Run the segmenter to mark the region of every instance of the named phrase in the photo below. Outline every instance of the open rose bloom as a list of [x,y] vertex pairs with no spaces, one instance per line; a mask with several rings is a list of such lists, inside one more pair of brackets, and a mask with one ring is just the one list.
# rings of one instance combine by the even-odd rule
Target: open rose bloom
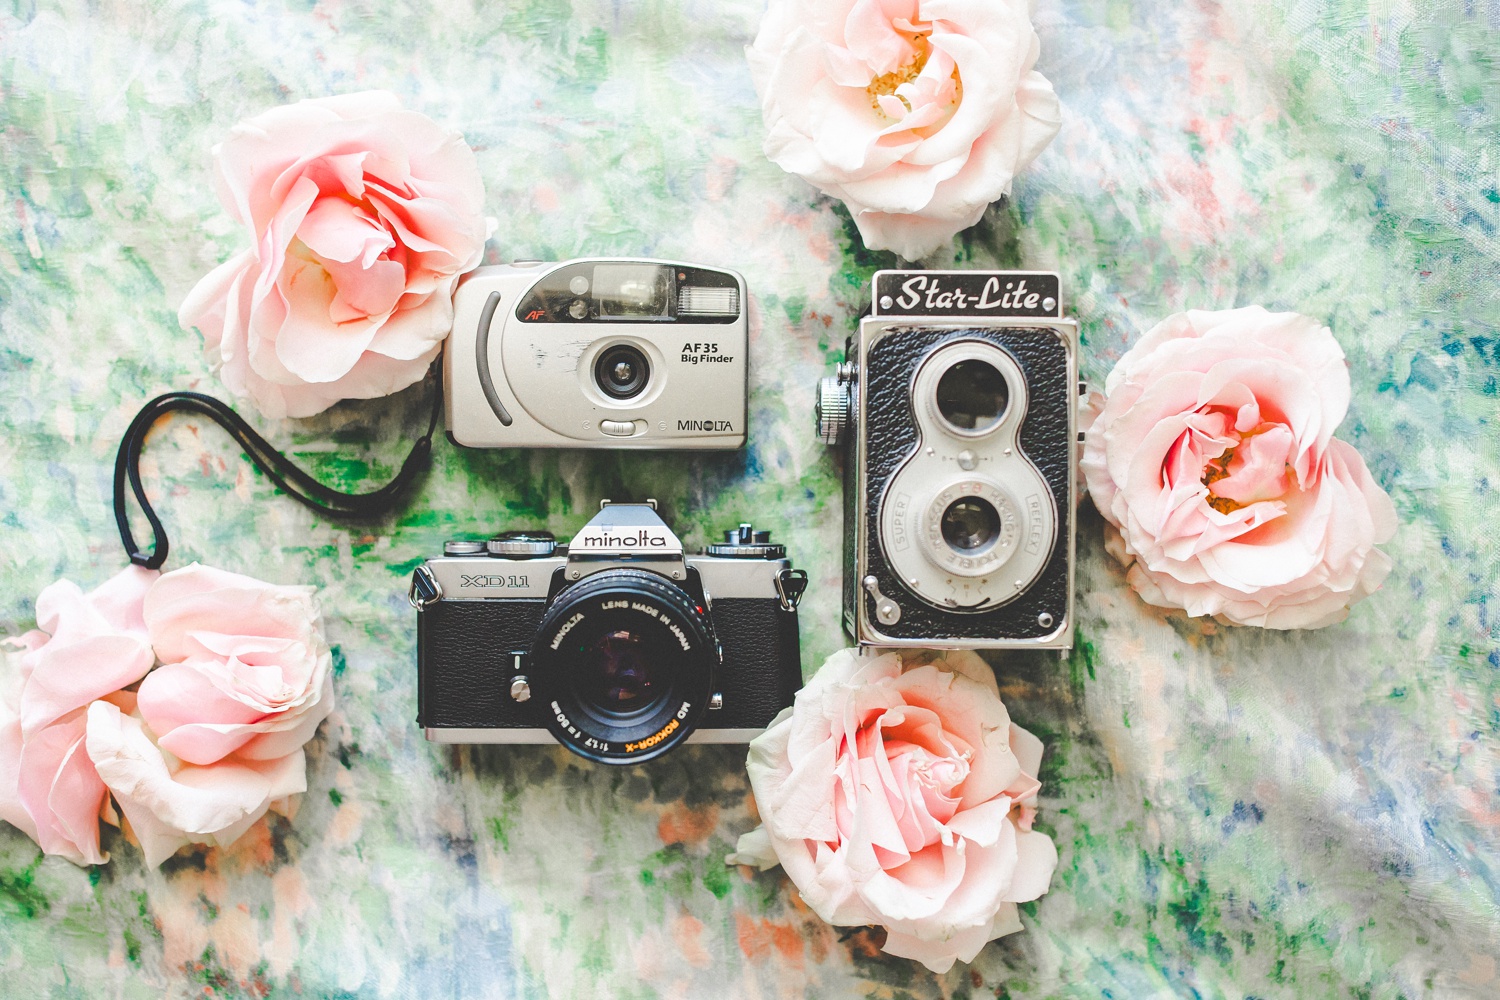
[[144,616],[160,666],[144,678],[138,692],[138,713],[133,718],[104,703],[89,708],[88,749],[101,776],[110,788],[153,867],[187,843],[228,845],[271,808],[285,811],[287,797],[306,790],[304,745],[333,707],[331,653],[323,637],[320,614],[311,587],[273,585],[240,575],[194,564],[163,576],[145,597]]
[[268,416],[308,416],[344,399],[385,396],[420,380],[451,328],[453,287],[459,276],[479,263],[486,239],[482,183],[474,155],[460,135],[445,131],[421,113],[403,110],[391,93],[369,92],[300,102],[271,110],[237,126],[215,150],[217,187],[222,203],[247,229],[251,246],[204,277],[180,306],[181,323],[198,327],[227,387],[238,395],[248,395]]
[[763,826],[743,836],[729,862],[769,867],[780,863],[810,907],[826,922],[839,925],[882,925],[888,930],[884,951],[917,960],[940,973],[958,960],[971,961],[987,941],[1022,929],[1015,906],[1045,893],[1058,860],[1052,840],[1032,827],[1042,746],[1035,737],[1011,723],[989,667],[973,652],[948,653],[946,659],[905,665],[896,652],[870,659],[848,649],[833,656],[749,749],[748,772]]
[[1040,49],[1025,0],[772,0],[748,56],[768,133],[763,150],[774,163],[847,203],[867,248],[893,250],[906,259],[921,258],[979,220],[988,205],[1010,192],[1014,176],[1040,153],[1060,129],[1060,108],[1050,83],[1033,68]]
[[1330,330],[1305,316],[1249,307],[1221,312],[1194,311],[1172,316],[1147,333],[1114,367],[1086,435],[1082,468],[1095,504],[1109,523],[1109,548],[1128,568],[1128,580],[1146,602],[1235,624],[1284,629],[1319,627],[1345,619],[1348,606],[1377,590],[1392,564],[1374,545],[1391,539],[1396,525],[1394,507],[1351,445],[1332,437],[1350,402],[1350,381],[1344,357]]
[[99,848],[99,818],[117,822],[112,797],[153,868],[186,843],[228,845],[270,809],[285,809],[289,796],[306,790],[304,745],[333,707],[330,654],[311,587],[279,587],[195,564],[164,575],[132,567],[88,595],[64,580],[46,589],[36,602],[40,630],[20,638],[19,666],[11,680],[16,696],[0,703],[0,817],[23,830],[45,850],[82,865],[107,861]]
[[131,708],[135,697],[122,689],[139,681],[155,663],[141,611],[143,598],[158,574],[132,566],[87,594],[70,581],[61,580],[44,589],[35,603],[39,629],[21,636],[4,659],[10,689],[0,703],[0,818],[26,832],[47,853],[60,855],[77,864],[99,864],[109,859],[100,849],[100,815],[112,819],[105,788],[85,748],[88,705],[106,699],[115,707]]

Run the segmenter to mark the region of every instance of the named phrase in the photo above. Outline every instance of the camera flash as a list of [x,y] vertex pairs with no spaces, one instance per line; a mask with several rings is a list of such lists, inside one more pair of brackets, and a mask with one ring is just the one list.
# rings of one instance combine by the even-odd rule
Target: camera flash
[[678,316],[729,315],[737,315],[739,311],[739,302],[738,289],[733,287],[683,286],[679,290]]

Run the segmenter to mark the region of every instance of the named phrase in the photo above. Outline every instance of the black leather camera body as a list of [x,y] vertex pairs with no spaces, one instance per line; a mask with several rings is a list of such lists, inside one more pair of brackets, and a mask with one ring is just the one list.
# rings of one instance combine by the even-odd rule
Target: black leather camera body
[[797,605],[808,578],[765,533],[743,523],[700,555],[685,556],[682,544],[649,504],[605,503],[600,512],[565,546],[545,532],[509,532],[485,541],[449,541],[442,557],[428,560],[414,572],[410,600],[418,610],[418,723],[433,742],[534,744],[556,740],[587,759],[613,764],[637,763],[660,755],[684,742],[746,743],[764,729],[801,686]]
[[1058,275],[1052,273],[977,271],[881,271],[874,276],[872,311],[850,340],[845,361],[819,388],[818,431],[825,442],[844,447],[845,513],[844,625],[861,645],[954,648],[1069,648],[1073,640],[1074,495],[1076,478],[1077,324],[1063,317]]

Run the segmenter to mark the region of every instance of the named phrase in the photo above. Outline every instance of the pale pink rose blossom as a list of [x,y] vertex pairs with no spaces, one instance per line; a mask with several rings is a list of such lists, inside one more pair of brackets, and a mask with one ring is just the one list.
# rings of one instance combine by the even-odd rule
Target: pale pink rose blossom
[[1034,68],[1040,49],[1026,0],[772,0],[747,56],[768,132],[763,151],[773,162],[847,204],[867,248],[893,250],[906,259],[921,258],[979,220],[988,205],[1010,192],[1013,178],[1045,148],[1060,128],[1060,107],[1050,83]]
[[1321,627],[1345,619],[1348,607],[1378,589],[1392,563],[1375,545],[1390,540],[1397,526],[1394,507],[1352,446],[1333,437],[1350,403],[1350,382],[1344,356],[1330,330],[1309,317],[1251,307],[1225,311],[1194,311],[1171,316],[1147,333],[1116,364],[1087,424],[1082,470],[1095,504],[1108,522],[1107,548],[1128,568],[1127,580],[1148,603],[1234,624],[1284,629]]
[[107,862],[99,842],[99,818],[110,815],[105,788],[84,747],[86,707],[98,699],[109,699],[129,709],[135,699],[121,689],[141,679],[155,662],[142,615],[143,598],[157,573],[131,566],[88,594],[69,581],[61,580],[44,589],[35,603],[39,629],[12,641],[17,648],[4,656],[8,689],[0,700],[0,817],[28,834],[46,853],[60,855],[79,865]]
[[1032,828],[1042,747],[1035,737],[1011,723],[990,668],[973,652],[954,652],[926,664],[891,653],[872,658],[847,650],[834,654],[750,748],[747,768],[763,826],[741,837],[730,863],[783,867],[805,901],[821,919],[836,925],[883,925],[887,930],[885,952],[917,960],[939,973],[957,961],[971,961],[988,941],[1022,929],[1015,906],[1045,893],[1058,859],[1051,839]]
[[308,416],[342,399],[382,397],[420,380],[452,325],[452,289],[459,276],[479,263],[486,235],[482,183],[474,156],[459,134],[445,131],[421,113],[405,110],[389,92],[367,92],[300,102],[268,111],[239,125],[215,150],[217,188],[222,203],[246,228],[252,245],[204,277],[181,305],[179,321],[202,331],[207,351],[230,391],[251,397],[267,416]]
[[223,847],[231,844],[270,809],[286,813],[288,797],[306,791],[306,763],[303,749],[269,760],[248,760],[230,756],[204,767],[185,762],[162,750],[140,719],[104,700],[90,705],[87,720],[87,751],[102,779],[108,785],[143,852],[148,866],[156,867],[183,846],[194,843]]
[[145,596],[144,621],[160,665],[140,683],[136,718],[97,705],[89,714],[88,751],[153,866],[186,843],[227,845],[280,800],[305,789],[304,745],[333,707],[331,652],[323,636],[320,612],[311,587],[273,585],[245,576],[194,564],[163,575]]

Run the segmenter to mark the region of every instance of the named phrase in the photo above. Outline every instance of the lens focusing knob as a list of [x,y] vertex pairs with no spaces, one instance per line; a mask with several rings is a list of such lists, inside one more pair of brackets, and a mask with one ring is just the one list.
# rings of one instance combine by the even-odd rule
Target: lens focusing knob
[[742,523],[736,528],[724,530],[725,541],[711,544],[706,549],[706,555],[735,558],[758,558],[779,559],[785,557],[785,545],[770,542],[770,532],[765,530],[756,531],[750,523]]
[[827,446],[841,443],[850,421],[850,392],[845,380],[837,376],[824,377],[820,382],[815,410],[818,436]]
[[499,534],[487,541],[486,548],[491,556],[522,559],[550,556],[556,548],[556,539],[550,532],[530,532],[515,531]]

